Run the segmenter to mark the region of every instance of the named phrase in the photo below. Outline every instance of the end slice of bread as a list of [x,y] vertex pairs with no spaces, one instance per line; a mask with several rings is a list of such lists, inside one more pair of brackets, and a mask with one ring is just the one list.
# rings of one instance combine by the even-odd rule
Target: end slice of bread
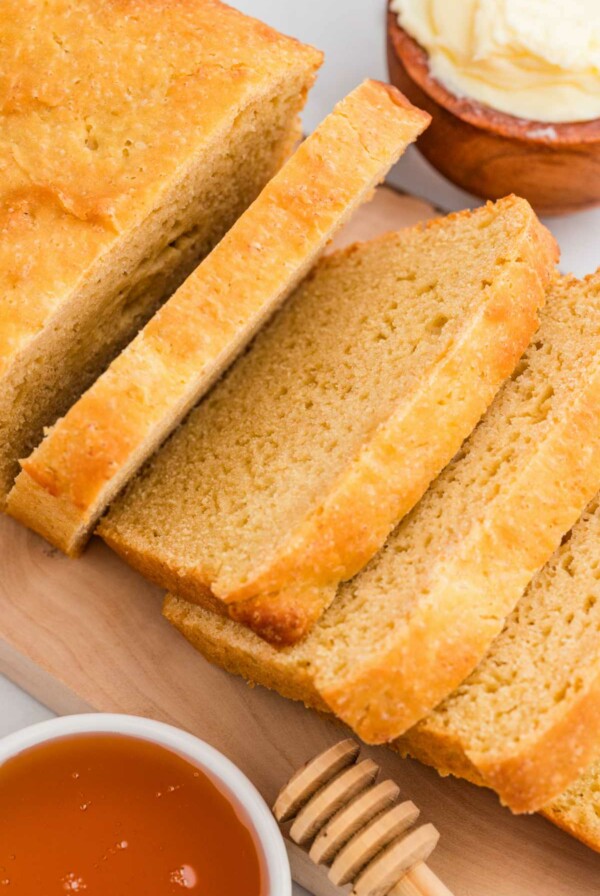
[[486,410],[504,379],[510,374],[535,330],[548,279],[554,275],[556,245],[525,201],[511,197],[473,212],[441,219],[338,252],[324,259],[268,328],[116,504],[100,527],[101,536],[133,565],[165,587],[240,620],[271,642],[283,645],[299,641],[331,601],[340,582],[354,576],[380,548],[394,525],[413,507]]
[[340,586],[335,600],[304,642],[293,649],[276,650],[232,622],[186,608],[186,620],[180,626],[205,654],[254,680],[314,705],[327,706],[368,742],[394,740],[427,715],[474,671],[536,573],[550,558],[600,486],[600,273],[583,281],[562,277],[551,291],[537,336],[475,432],[370,564],[350,582]]
[[351,93],[302,145],[208,257],[88,391],[47,434],[43,442],[26,461],[8,500],[8,512],[72,556],[80,551],[107,504],[165,438],[305,274],[341,224],[371,192],[405,148],[427,125],[430,117],[410,105],[394,88],[368,80]]
[[439,706],[401,739],[407,751],[417,758],[425,755],[437,768],[464,775],[464,767],[472,767],[514,812],[535,812],[567,788],[600,752],[600,564],[600,509],[597,496],[544,568],[535,578],[483,660],[467,680]]

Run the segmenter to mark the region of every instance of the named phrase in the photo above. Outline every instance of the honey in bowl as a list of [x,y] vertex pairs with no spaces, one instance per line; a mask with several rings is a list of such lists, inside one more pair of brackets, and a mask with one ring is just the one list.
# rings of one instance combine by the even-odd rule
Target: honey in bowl
[[59,896],[77,893],[92,896],[181,896],[186,892],[200,896],[266,896],[261,853],[245,816],[205,773],[191,761],[155,743],[129,736],[108,734],[81,734],[49,741],[22,752],[0,765],[0,896]]

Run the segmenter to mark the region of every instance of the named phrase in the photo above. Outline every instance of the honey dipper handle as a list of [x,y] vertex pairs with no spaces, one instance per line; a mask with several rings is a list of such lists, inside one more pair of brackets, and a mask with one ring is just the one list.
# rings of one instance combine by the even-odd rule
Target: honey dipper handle
[[413,867],[409,873],[397,884],[392,891],[393,896],[453,896],[452,892],[445,885],[429,867],[423,861]]

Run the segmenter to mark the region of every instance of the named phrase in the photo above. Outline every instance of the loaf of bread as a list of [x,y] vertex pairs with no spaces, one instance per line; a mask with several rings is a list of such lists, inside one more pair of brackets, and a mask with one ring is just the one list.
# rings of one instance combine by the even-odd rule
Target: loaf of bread
[[294,649],[276,650],[234,622],[186,606],[185,617],[173,616],[178,603],[167,603],[167,614],[206,655],[235,672],[318,707],[328,707],[368,741],[390,741],[408,730],[458,687],[482,659],[539,568],[550,558],[600,486],[600,273],[583,281],[562,277],[551,290],[539,330],[512,378],[508,381],[471,437],[366,569],[339,589],[336,599],[306,639]]
[[325,259],[251,348],[118,502],[100,526],[100,535],[134,566],[169,589],[241,620],[271,642],[290,645],[303,637],[333,598],[339,582],[355,575],[378,550],[397,521],[411,509],[481,417],[503,380],[510,374],[537,325],[537,312],[555,263],[555,243],[524,200],[510,198],[472,213],[464,213],[349,248]]
[[176,425],[275,308],[305,275],[334,233],[428,123],[430,117],[411,106],[394,88],[368,80],[351,93],[303,144],[208,257],[106,371],[55,426],[24,466],[8,499],[8,511],[69,554],[78,553],[109,501]]
[[157,1],[120,3],[0,0],[0,407],[0,508],[18,471],[18,458],[26,457],[42,438],[43,427],[53,423],[95,378],[155,310],[161,298],[174,290],[231,226],[285,160],[298,134],[297,117],[321,60],[320,54],[213,0]]
[[600,751],[600,573],[600,508],[596,497],[545,568],[536,576],[483,661],[461,686],[402,739],[407,752],[419,759],[425,757],[439,769],[465,776],[465,768],[474,767],[483,782],[493,788],[515,813],[539,810],[573,783]]

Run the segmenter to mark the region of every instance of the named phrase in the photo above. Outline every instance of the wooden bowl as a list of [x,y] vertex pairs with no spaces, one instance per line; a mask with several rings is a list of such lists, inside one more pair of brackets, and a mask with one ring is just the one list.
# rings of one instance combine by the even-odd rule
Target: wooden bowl
[[432,123],[419,139],[419,149],[431,164],[451,181],[473,194],[488,199],[496,199],[512,192],[527,198],[539,214],[554,215],[585,209],[600,204],[600,118],[586,122],[552,123],[536,122],[511,116],[470,99],[455,96],[430,74],[427,53],[398,23],[396,14],[388,9],[387,27],[389,78],[414,104],[432,114]]

